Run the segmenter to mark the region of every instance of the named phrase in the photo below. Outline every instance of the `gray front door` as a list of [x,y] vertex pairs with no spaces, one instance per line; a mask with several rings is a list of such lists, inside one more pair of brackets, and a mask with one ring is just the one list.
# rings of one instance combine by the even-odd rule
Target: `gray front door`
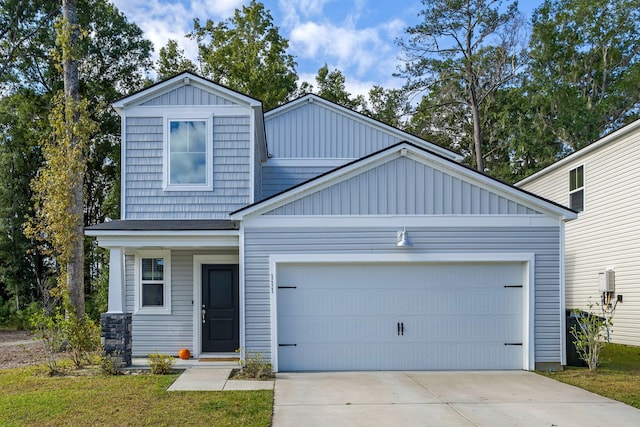
[[239,292],[238,265],[202,265],[202,352],[232,352],[238,349],[239,345]]

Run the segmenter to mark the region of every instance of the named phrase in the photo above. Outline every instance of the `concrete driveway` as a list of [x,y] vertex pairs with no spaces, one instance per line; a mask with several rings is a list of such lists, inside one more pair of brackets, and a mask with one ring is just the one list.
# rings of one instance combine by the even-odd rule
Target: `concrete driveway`
[[526,426],[564,427],[617,426],[640,426],[640,410],[530,372],[515,371],[493,372],[349,372],[327,373],[290,373],[276,374],[273,427],[353,426]]

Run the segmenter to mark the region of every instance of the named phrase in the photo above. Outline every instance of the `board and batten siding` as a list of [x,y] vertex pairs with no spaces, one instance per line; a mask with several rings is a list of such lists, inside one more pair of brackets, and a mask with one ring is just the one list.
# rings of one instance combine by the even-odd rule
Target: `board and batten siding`
[[357,159],[390,146],[400,141],[400,137],[389,132],[328,108],[318,103],[309,102],[299,107],[275,116],[266,118],[265,127],[270,154],[275,158],[308,158]]
[[[411,254],[468,253],[497,253],[514,252],[535,253],[535,363],[561,361],[560,267],[559,263],[560,227],[522,227],[512,228],[490,227],[477,228],[471,227],[421,228],[411,227],[411,239],[414,245]],[[260,352],[270,358],[271,347],[270,310],[269,255],[284,254],[388,254],[397,253],[395,246],[396,228],[319,228],[311,230],[307,228],[275,228],[269,229],[253,228],[248,224],[244,234],[245,263],[244,267],[246,318],[245,330],[247,350]]]
[[587,309],[591,304],[600,303],[600,295],[598,287],[598,273],[609,268],[615,269],[615,293],[623,296],[623,302],[617,304],[613,317],[612,342],[640,346],[640,220],[640,186],[640,127],[636,130],[561,165],[536,179],[525,183],[520,187],[562,204],[569,205],[569,171],[584,164],[584,187],[585,207],[576,220],[566,223],[566,307]]
[[248,116],[213,116],[213,191],[163,191],[163,117],[126,117],[125,178],[125,206],[124,219],[228,219],[228,213],[244,206],[251,202],[250,196],[251,186],[250,179],[251,157],[250,120]]
[[270,211],[266,215],[385,215],[389,214],[406,215],[471,215],[475,214],[488,215],[528,215],[541,214],[534,210],[424,164],[405,157],[400,157],[329,187]]
[[225,98],[204,89],[190,85],[185,85],[172,90],[161,95],[152,98],[140,104],[142,106],[195,106],[222,105],[236,105],[235,103]]

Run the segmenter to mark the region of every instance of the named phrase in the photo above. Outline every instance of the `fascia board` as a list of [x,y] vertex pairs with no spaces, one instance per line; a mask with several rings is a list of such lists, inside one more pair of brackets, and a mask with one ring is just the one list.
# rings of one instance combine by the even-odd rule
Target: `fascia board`
[[147,235],[139,236],[121,235],[105,235],[97,236],[98,245],[105,248],[118,247],[131,247],[135,248],[146,247],[179,248],[205,248],[228,247],[239,247],[239,235],[217,236],[194,236],[176,235],[172,236],[164,235]]

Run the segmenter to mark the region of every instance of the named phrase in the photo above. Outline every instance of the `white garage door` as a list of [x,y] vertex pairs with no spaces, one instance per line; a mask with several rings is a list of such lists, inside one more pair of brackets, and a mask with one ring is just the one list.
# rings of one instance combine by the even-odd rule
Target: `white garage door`
[[444,264],[334,264],[278,265],[277,270],[278,365],[279,371],[337,370],[433,370],[466,369],[523,369],[523,264],[469,263],[448,263]]

